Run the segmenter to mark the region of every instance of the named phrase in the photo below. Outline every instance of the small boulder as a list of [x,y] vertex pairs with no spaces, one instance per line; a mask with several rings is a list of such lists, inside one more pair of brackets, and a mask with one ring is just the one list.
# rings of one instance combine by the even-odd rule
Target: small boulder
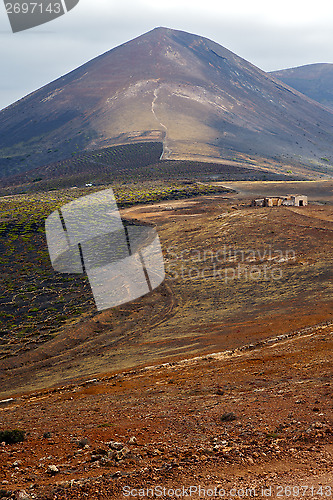
[[81,448],[85,448],[86,446],[87,444],[88,446],[88,439],[86,438],[81,438],[81,439],[77,441],[78,446]]
[[123,449],[125,445],[123,443],[114,441],[111,441],[106,443],[112,450],[116,450],[118,451]]
[[31,496],[24,490],[20,490],[22,491],[19,491],[16,495],[17,500],[31,500]]
[[48,474],[52,475],[53,476],[59,473],[60,472],[58,468],[54,465],[50,465],[47,470]]

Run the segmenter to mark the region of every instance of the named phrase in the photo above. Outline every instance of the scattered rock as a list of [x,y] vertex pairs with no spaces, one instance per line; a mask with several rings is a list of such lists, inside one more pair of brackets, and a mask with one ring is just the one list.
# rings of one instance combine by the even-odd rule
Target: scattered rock
[[101,460],[104,457],[108,455],[108,454],[107,450],[101,449],[103,448],[100,448],[93,450],[91,457],[91,461],[93,462]]
[[319,421],[317,421],[315,422],[310,426],[316,429],[323,429],[325,426],[325,424]]
[[129,449],[130,448],[125,447],[124,448],[117,452],[116,451],[115,458],[118,462],[119,461],[124,459],[131,453]]
[[[85,386],[88,385],[93,384],[99,381],[97,378],[93,378],[95,379],[90,379],[86,381],[81,385]],[[99,323],[97,320],[96,323]]]
[[125,445],[123,443],[114,441],[111,441],[106,443],[111,449],[116,450],[121,450],[123,449]]
[[49,465],[51,466],[48,466],[47,472],[51,475],[53,476],[59,473],[60,472],[58,468],[54,465]]
[[114,449],[109,451],[107,455],[108,456],[103,456],[100,461],[101,464],[109,466],[109,464],[110,466],[112,461],[119,461],[123,460],[131,454],[131,452],[128,447],[124,446],[123,445],[122,449],[114,450]]
[[78,441],[77,442],[78,446],[81,448],[85,448],[85,447],[88,443],[88,439],[86,438],[82,438]]
[[19,491],[16,495],[17,500],[30,500],[31,498],[31,496],[24,490],[20,490],[22,491]]
[[122,476],[122,475],[121,471],[116,471],[112,476],[112,478],[118,478]]
[[112,467],[110,466],[114,465],[114,459],[112,457],[104,456],[106,457],[102,457],[99,461],[99,464],[106,467]]
[[5,405],[7,404],[15,401],[15,399],[11,398],[7,398],[9,399],[5,399],[0,401],[0,405]]

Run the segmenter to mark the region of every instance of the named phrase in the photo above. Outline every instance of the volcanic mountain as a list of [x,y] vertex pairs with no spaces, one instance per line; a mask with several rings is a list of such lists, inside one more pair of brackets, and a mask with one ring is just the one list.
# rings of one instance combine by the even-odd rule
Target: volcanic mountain
[[163,141],[163,159],[211,160],[222,161],[226,159],[245,161],[267,158],[280,165],[297,163],[306,167],[310,176],[315,171],[333,173],[327,163],[333,161],[333,114],[322,106],[211,40],[185,32],[162,28],[157,28],[98,57],[0,111],[0,170],[2,178],[11,175],[64,159],[83,151],[138,141]]
[[311,98],[328,107],[333,109],[333,64],[323,63],[318,63],[277,71],[270,72],[271,75],[281,80],[286,84]]

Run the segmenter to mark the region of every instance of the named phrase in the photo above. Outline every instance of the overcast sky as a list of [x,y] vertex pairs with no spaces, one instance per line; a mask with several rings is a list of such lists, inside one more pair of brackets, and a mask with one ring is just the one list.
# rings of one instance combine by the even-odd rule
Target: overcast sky
[[280,0],[274,3],[263,0],[203,0],[120,0],[81,0],[77,6],[65,15],[45,25],[15,34],[12,33],[3,2],[0,3],[0,109],[106,51],[158,26],[163,26],[186,31],[207,37],[217,42],[263,69],[268,71],[318,62],[333,62],[333,5],[326,0],[318,0],[310,3],[298,0]]

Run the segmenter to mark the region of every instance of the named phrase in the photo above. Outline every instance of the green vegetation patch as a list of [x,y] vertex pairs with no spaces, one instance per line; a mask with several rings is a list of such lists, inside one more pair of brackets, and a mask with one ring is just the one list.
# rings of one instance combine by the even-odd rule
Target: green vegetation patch
[[[23,195],[7,196],[0,199],[0,263],[1,267],[0,280],[0,360],[14,355],[23,343],[28,350],[37,348],[40,344],[54,337],[66,325],[76,323],[82,316],[93,314],[95,307],[90,285],[85,275],[62,274],[54,271],[49,258],[45,234],[45,220],[56,209],[75,199],[111,187],[108,185],[68,189]],[[178,199],[224,191],[224,189],[201,183],[155,181],[139,182],[117,183],[113,187],[119,207],[126,207],[137,204],[150,203],[171,199]]]

